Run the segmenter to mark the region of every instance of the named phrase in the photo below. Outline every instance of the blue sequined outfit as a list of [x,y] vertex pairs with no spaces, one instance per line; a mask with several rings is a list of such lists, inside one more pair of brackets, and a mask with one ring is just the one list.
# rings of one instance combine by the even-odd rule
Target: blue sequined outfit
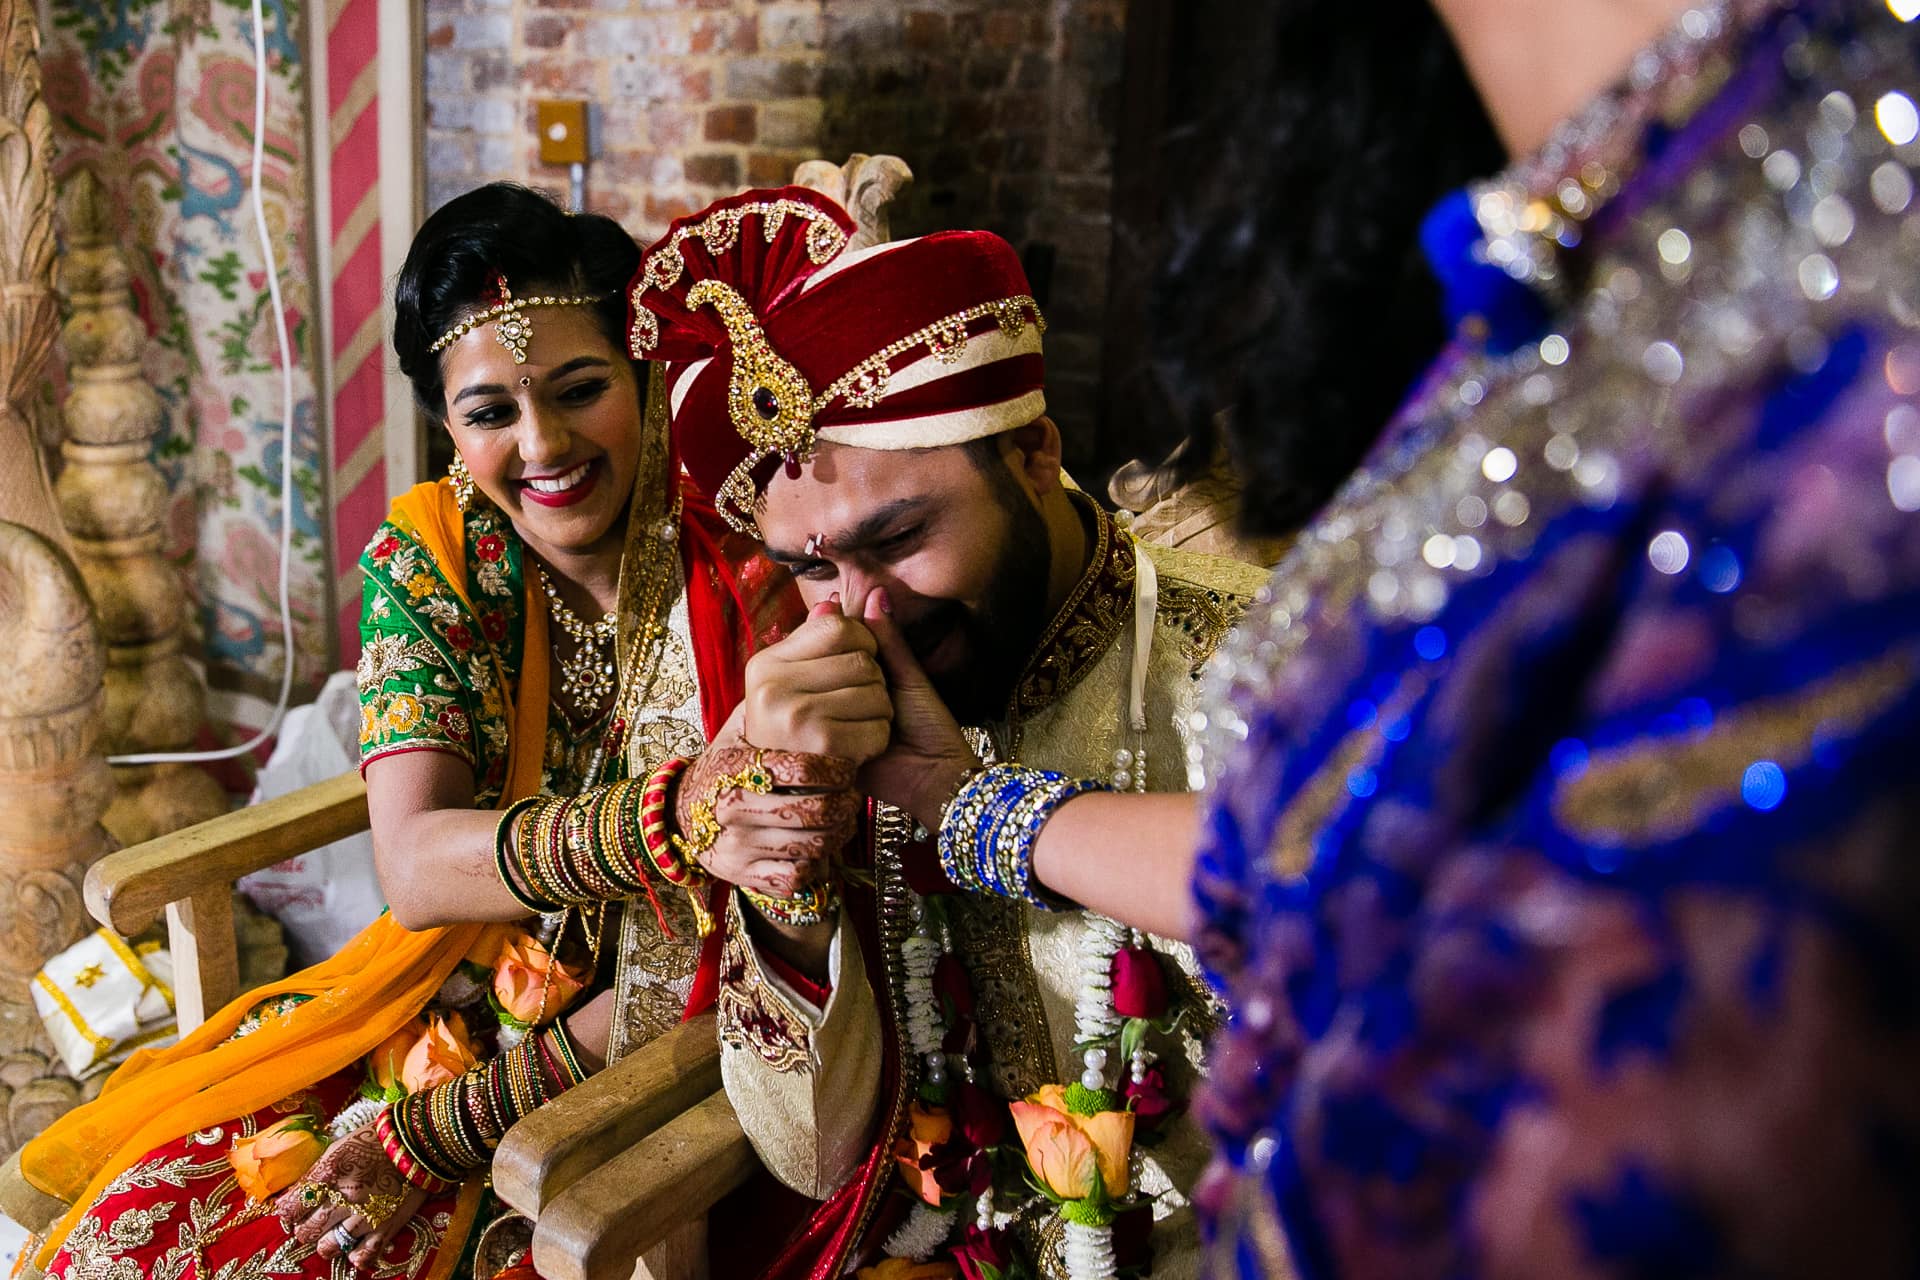
[[1219,658],[1196,767],[1212,786],[1196,886],[1205,920],[1200,951],[1236,1011],[1210,1055],[1212,1080],[1196,1103],[1223,1153],[1200,1192],[1215,1275],[1474,1277],[1914,1276],[1920,1269],[1920,545],[1920,141],[1920,36],[1901,3],[1730,1],[1695,12],[1541,153],[1437,211],[1425,237],[1462,332],[1351,482],[1304,536]]

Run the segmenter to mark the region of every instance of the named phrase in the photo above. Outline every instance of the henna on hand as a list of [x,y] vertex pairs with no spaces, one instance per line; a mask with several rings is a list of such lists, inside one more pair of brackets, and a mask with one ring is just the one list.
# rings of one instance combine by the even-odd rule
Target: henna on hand
[[[387,1240],[416,1213],[427,1197],[406,1183],[384,1152],[371,1122],[333,1143],[311,1168],[304,1179],[279,1197],[275,1211],[295,1239],[329,1260],[343,1252],[331,1235],[334,1228],[344,1222],[349,1232],[359,1238],[350,1260],[357,1269],[367,1270]],[[329,1188],[338,1195],[316,1207],[305,1202],[302,1192],[308,1185]],[[396,1204],[389,1216],[376,1223],[367,1215],[367,1205],[381,1201]]]

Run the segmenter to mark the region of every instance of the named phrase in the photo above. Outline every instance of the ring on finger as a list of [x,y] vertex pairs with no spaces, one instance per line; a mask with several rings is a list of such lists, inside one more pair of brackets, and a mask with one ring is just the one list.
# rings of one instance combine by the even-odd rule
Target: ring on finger
[[343,1254],[351,1252],[358,1243],[360,1238],[351,1233],[347,1228],[344,1220],[334,1227],[328,1236]]

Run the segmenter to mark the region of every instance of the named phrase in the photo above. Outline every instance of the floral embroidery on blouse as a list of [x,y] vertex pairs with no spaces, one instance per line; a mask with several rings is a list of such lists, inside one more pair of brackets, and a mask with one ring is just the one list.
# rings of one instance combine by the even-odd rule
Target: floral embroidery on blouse
[[383,755],[422,748],[449,751],[475,766],[477,803],[490,804],[505,781],[508,739],[506,715],[521,658],[524,586],[521,545],[500,513],[489,507],[466,513],[464,571],[467,597],[464,601],[404,520],[389,520],[378,529],[360,561],[365,578],[361,656],[357,671],[361,703],[360,745],[363,765]]

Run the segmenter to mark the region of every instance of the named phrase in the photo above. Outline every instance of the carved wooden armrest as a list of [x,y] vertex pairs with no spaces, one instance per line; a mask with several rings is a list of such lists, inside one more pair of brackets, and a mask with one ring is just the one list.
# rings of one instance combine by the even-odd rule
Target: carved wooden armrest
[[[636,1262],[653,1278],[704,1276],[707,1215],[721,1198],[744,1183],[760,1165],[724,1092],[717,1091],[569,1186],[536,1220],[532,1252],[535,1265],[547,1280],[624,1280],[636,1274]],[[738,1229],[737,1224],[722,1223],[720,1230]]]
[[365,783],[357,773],[350,773],[107,855],[90,868],[84,884],[85,902],[95,919],[124,935],[138,933],[165,911],[168,918],[180,1030],[183,1034],[238,993],[238,968],[230,897],[233,883],[241,877],[369,828]]
[[677,1026],[530,1114],[511,1129],[495,1152],[492,1171],[495,1192],[511,1207],[536,1220],[566,1189],[712,1094],[721,1084],[715,1015],[709,1011]]
[[94,918],[124,934],[134,934],[152,923],[167,905],[216,889],[226,891],[238,878],[369,828],[365,784],[357,773],[350,773],[110,854],[92,866],[85,880],[85,900]]

